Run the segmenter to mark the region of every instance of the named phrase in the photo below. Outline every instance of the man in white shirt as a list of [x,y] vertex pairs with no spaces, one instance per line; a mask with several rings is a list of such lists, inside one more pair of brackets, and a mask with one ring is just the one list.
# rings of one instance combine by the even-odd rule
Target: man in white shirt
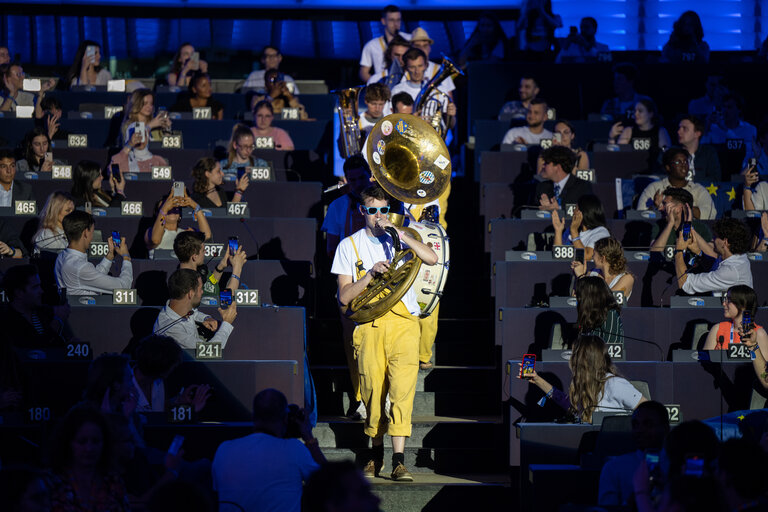
[[366,84],[372,74],[379,73],[384,69],[384,54],[389,43],[395,35],[399,35],[405,39],[410,41],[410,34],[404,32],[400,32],[402,21],[402,17],[399,7],[392,5],[387,5],[382,12],[381,23],[384,28],[384,35],[373,39],[369,41],[364,45],[360,61],[360,67],[359,74],[362,81]]
[[[405,439],[411,435],[411,420],[418,370],[420,328],[418,321],[420,310],[414,290],[410,288],[393,308],[379,318],[356,326],[353,339],[360,378],[361,395],[367,411],[364,433],[372,438],[373,452],[364,472],[369,479],[377,476],[383,465],[383,438],[385,431],[391,436],[393,449],[392,479],[396,481],[414,481],[404,464]],[[365,217],[365,228],[342,240],[337,249],[331,271],[338,276],[338,301],[343,306],[347,306],[370,284],[374,277],[387,271],[395,254],[394,243],[386,228],[396,229],[387,217],[389,210],[389,198],[381,187],[374,185],[365,189],[361,195],[363,202],[361,209]],[[394,235],[427,265],[434,265],[438,258],[433,250],[404,231],[397,230]],[[388,419],[384,413],[384,403],[388,392],[391,403]]]
[[[693,230],[694,235],[684,241],[682,230],[678,237],[675,253],[675,268],[679,287],[688,294],[697,294],[711,292],[726,292],[730,287],[741,284],[753,287],[753,281],[749,259],[746,254],[750,246],[751,238],[749,229],[737,219],[727,218],[716,221],[713,226],[714,240],[712,245],[705,241]],[[718,258],[712,271],[706,273],[694,274],[688,274],[683,252],[687,249],[691,250],[695,255],[701,252],[709,256]]]
[[[267,389],[258,393],[253,401],[254,433],[241,438],[223,442],[216,451],[211,470],[214,489],[218,492],[218,498],[221,503],[234,504],[236,509],[247,511],[272,512],[301,512],[302,483],[326,461],[306,417],[298,418],[288,414],[289,407],[283,393],[274,389]],[[285,438],[289,423],[300,431],[303,442],[293,438]]]
[[[68,247],[58,255],[55,265],[55,275],[59,288],[66,288],[69,295],[112,294],[114,289],[126,289],[132,287],[133,275],[131,259],[125,240],[122,236],[120,243],[116,248],[111,236],[107,239],[108,251],[99,264],[95,266],[89,262],[87,252],[92,241],[95,225],[93,217],[87,212],[76,210],[65,216],[62,222],[63,229],[68,241]],[[122,256],[121,274],[117,277],[108,276],[115,254]]]
[[[282,55],[277,47],[271,46],[266,46],[262,52],[261,61],[263,69],[257,70],[250,73],[243,85],[242,88],[265,89],[265,74],[268,70],[273,69],[277,70],[282,60]],[[283,74],[281,78],[285,81],[290,93],[294,95],[300,95],[299,90],[291,76]]]
[[[423,51],[416,48],[412,48],[407,51],[403,57],[406,73],[401,82],[392,89],[392,96],[402,92],[408,93],[415,101],[423,87],[429,80],[425,74],[427,67],[427,58]],[[451,125],[446,128],[451,129],[455,123],[457,110],[455,103],[444,97],[440,97],[434,92],[432,96],[438,103],[439,107],[442,111],[451,121]],[[445,82],[439,85],[437,89],[447,95],[448,91],[444,88]],[[434,111],[431,107],[427,113],[430,117]],[[419,115],[420,111],[414,114]]]
[[402,80],[404,69],[403,55],[409,50],[411,46],[409,41],[396,34],[390,41],[385,51],[384,62],[384,66],[380,72],[372,74],[366,83],[370,85],[374,83],[381,83],[385,85],[390,89],[396,85]]
[[366,86],[364,93],[364,100],[367,110],[360,115],[358,122],[358,126],[362,137],[365,139],[375,125],[384,115],[384,109],[390,98],[390,91],[388,87],[381,83],[372,83]]
[[527,126],[511,128],[505,135],[501,144],[527,144],[525,145],[539,144],[542,139],[550,139],[554,136],[552,132],[544,128],[544,123],[547,118],[547,102],[540,98],[535,98],[530,102],[530,106],[526,115]]
[[169,277],[168,286],[170,299],[160,312],[154,325],[153,332],[173,338],[183,349],[195,349],[197,342],[205,341],[198,333],[197,326],[198,322],[211,331],[216,331],[215,335],[208,341],[212,343],[220,342],[223,350],[226,346],[227,341],[233,329],[233,322],[237,315],[236,305],[234,302],[225,309],[217,308],[223,320],[220,327],[215,319],[197,310],[202,300],[203,290],[201,275],[196,270],[186,269],[178,269]]
[[653,182],[646,187],[640,195],[636,210],[642,211],[654,208],[661,211],[663,200],[663,192],[669,187],[681,188],[690,192],[694,199],[693,216],[697,219],[710,220],[716,218],[717,212],[714,203],[706,188],[699,184],[688,180],[689,170],[689,154],[684,148],[671,148],[662,155],[662,163],[667,173],[667,177],[661,180]]
[[[423,51],[427,58],[429,59],[431,52],[431,46],[435,43],[429,36],[425,29],[418,27],[411,33],[411,42],[413,47]],[[426,80],[431,80],[437,73],[441,65],[433,61],[428,60],[427,68],[425,74]],[[452,92],[456,89],[451,77],[448,77],[441,83],[440,90],[444,92],[453,98]]]

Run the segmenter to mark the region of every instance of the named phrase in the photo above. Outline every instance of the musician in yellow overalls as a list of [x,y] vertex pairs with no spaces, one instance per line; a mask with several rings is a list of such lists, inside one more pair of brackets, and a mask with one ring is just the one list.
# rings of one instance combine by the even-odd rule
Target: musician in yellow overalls
[[[420,311],[413,290],[409,290],[391,310],[373,321],[357,325],[353,337],[353,344],[360,377],[360,390],[367,413],[364,431],[372,440],[372,456],[365,469],[366,477],[376,477],[383,466],[383,434],[391,435],[393,448],[392,479],[398,481],[413,481],[404,463],[405,438],[411,436],[411,418],[418,372],[418,358],[420,331],[418,317]],[[394,227],[387,217],[389,210],[389,198],[381,187],[373,185],[362,192],[362,212],[365,218],[365,228],[342,240],[337,249],[331,271],[338,276],[338,298],[341,305],[346,305],[363,292],[374,276],[387,270],[394,255],[393,241],[384,228]],[[413,238],[406,232],[397,230],[402,244],[410,247],[425,264],[432,265],[437,262],[437,256],[431,248]],[[391,402],[389,417],[384,418],[384,403],[388,393]]]

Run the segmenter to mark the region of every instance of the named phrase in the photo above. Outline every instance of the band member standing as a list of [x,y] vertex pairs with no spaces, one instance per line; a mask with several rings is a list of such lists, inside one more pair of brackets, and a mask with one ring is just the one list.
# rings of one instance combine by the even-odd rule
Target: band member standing
[[[391,478],[396,481],[412,481],[413,477],[404,465],[405,438],[411,436],[411,418],[418,372],[418,346],[420,333],[418,318],[420,310],[413,290],[409,290],[391,310],[373,321],[356,325],[353,341],[360,378],[361,394],[367,413],[364,431],[372,440],[372,456],[364,471],[367,477],[376,477],[383,465],[383,436],[386,431],[392,438],[393,454]],[[365,289],[375,275],[386,271],[394,255],[393,241],[384,229],[393,226],[386,216],[389,211],[389,198],[377,184],[362,191],[365,228],[342,240],[337,249],[332,267],[332,273],[338,275],[338,300],[343,305],[347,305]],[[438,259],[434,251],[405,232],[397,230],[401,242],[411,248],[424,264],[433,265]],[[383,416],[384,404],[388,393],[391,403],[388,421]]]

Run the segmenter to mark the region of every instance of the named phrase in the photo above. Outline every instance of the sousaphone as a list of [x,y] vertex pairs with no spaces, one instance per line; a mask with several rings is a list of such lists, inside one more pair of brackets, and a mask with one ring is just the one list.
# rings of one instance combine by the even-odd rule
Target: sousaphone
[[[444,192],[450,181],[451,173],[450,155],[442,138],[428,122],[410,114],[392,114],[381,119],[373,128],[366,142],[368,161],[374,178],[387,193],[400,201],[413,204],[425,204],[437,198]],[[392,309],[414,283],[422,262],[411,248],[402,250],[396,233],[391,233],[396,251],[388,271],[372,279],[363,292],[342,308],[342,312],[357,323],[366,323],[382,316]],[[423,241],[417,230],[402,227],[404,216],[389,214],[390,221],[401,229],[409,232],[416,240]]]

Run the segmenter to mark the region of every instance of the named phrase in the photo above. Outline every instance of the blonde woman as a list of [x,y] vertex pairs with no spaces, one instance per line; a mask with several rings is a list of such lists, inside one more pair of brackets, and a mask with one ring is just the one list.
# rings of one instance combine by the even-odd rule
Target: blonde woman
[[238,123],[233,128],[231,137],[228,146],[228,157],[219,162],[222,170],[225,174],[236,174],[238,170],[245,167],[267,165],[263,159],[255,158],[251,155],[255,147],[254,137],[249,127],[243,124]]
[[55,191],[48,198],[45,205],[40,214],[40,224],[38,230],[33,238],[34,245],[36,250],[62,250],[67,248],[68,243],[62,225],[63,218],[74,210],[74,202],[72,197],[69,193],[61,191]]
[[149,140],[154,141],[158,141],[162,140],[162,131],[171,129],[171,121],[167,115],[167,111],[161,111],[155,117],[154,99],[154,93],[148,89],[140,89],[133,92],[129,98],[124,108],[124,119],[122,123],[120,133],[124,144],[128,142],[128,127],[135,122],[143,122],[150,136]]

